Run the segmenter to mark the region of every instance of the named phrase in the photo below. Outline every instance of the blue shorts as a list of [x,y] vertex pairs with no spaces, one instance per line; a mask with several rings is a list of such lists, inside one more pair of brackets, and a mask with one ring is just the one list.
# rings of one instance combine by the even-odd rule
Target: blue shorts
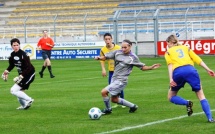
[[181,89],[180,88],[184,87],[185,83],[187,83],[192,87],[192,91],[198,92],[201,88],[200,78],[198,73],[196,69],[193,66],[189,65],[185,65],[187,66],[183,66],[176,68],[173,72],[173,79],[175,83],[176,81],[177,86],[175,87],[171,87],[172,92],[173,91],[177,91]]
[[51,50],[41,50],[43,59],[46,60],[48,57],[50,60],[51,56]]
[[109,83],[110,85],[111,81],[114,71],[109,71],[108,83]]

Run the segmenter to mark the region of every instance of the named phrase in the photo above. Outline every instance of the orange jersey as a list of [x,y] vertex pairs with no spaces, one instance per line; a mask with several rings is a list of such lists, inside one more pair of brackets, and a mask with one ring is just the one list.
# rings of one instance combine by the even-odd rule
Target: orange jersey
[[[52,39],[49,37],[45,38],[41,38],[38,43],[37,46],[39,47],[40,46],[42,50],[50,50],[54,47],[54,43]],[[52,45],[52,47],[48,45],[45,44],[47,43],[51,45]]]

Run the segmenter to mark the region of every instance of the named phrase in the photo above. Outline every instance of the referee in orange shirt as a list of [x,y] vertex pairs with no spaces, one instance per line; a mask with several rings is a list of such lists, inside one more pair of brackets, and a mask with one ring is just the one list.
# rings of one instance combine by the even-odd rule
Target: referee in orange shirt
[[48,31],[46,30],[43,31],[43,36],[39,41],[37,45],[38,54],[41,51],[42,56],[44,60],[44,63],[40,72],[39,73],[41,78],[43,78],[43,73],[46,68],[47,66],[50,74],[50,78],[54,78],[55,77],[52,72],[51,65],[51,60],[50,62],[51,55],[51,51],[54,46],[54,41],[49,37],[48,36]]

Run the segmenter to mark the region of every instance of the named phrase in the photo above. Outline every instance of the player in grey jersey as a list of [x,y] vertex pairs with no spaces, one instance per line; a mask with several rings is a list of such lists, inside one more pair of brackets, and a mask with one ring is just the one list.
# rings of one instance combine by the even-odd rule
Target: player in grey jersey
[[126,87],[128,81],[128,77],[132,70],[133,66],[135,66],[139,68],[144,71],[146,70],[150,70],[158,68],[162,65],[158,64],[155,64],[151,66],[147,66],[143,63],[140,62],[138,57],[133,53],[131,52],[132,42],[128,40],[123,40],[121,50],[111,51],[113,52],[108,53],[104,56],[101,56],[95,57],[95,60],[99,60],[114,59],[115,61],[115,68],[114,73],[111,80],[111,83],[103,89],[102,89],[101,93],[103,98],[104,103],[106,107],[102,112],[104,114],[108,114],[112,113],[112,110],[110,104],[110,99],[108,95],[109,92],[111,95],[111,100],[113,103],[117,103],[125,106],[130,107],[129,113],[132,113],[136,111],[138,107],[138,106],[124,99],[118,97],[120,92]]

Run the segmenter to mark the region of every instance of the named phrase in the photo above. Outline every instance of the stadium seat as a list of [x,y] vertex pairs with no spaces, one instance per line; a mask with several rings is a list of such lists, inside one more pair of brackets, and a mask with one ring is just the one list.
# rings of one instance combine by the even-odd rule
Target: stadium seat
[[57,6],[47,7],[37,7],[31,8],[33,7],[25,8],[17,8],[13,11],[16,12],[23,12],[38,11],[45,11],[56,10],[54,11],[59,10],[69,10],[82,9],[86,9],[101,8],[99,9],[104,8],[114,8],[118,6],[119,5],[114,3],[112,4],[105,4],[105,5],[103,4],[89,5],[73,6],[64,6],[60,7],[56,5]]
[[[90,12],[82,11],[75,11],[67,12],[59,13],[56,15],[61,16],[72,16],[85,15],[87,13],[89,15],[102,15],[102,14],[104,15],[113,14],[114,10],[113,12],[113,9],[109,9],[111,10],[104,11],[106,10],[97,12],[95,11]],[[13,15],[10,16],[10,18],[18,18],[23,17],[23,18],[27,16],[30,17],[38,17],[51,16],[55,16],[56,14],[57,13],[48,12],[50,13],[42,14],[44,13],[40,14],[37,13],[29,14]]]
[[[35,1],[22,2],[18,5],[13,5],[7,7],[15,9],[13,12],[8,12],[8,16],[3,18],[2,27],[7,27],[14,28],[18,31],[16,36],[24,36],[20,34],[23,30],[24,19],[28,17],[26,24],[28,30],[29,28],[31,32],[28,32],[28,37],[37,37],[39,33],[36,33],[37,29],[41,29],[41,27],[46,27],[49,29],[53,30],[53,26],[54,18],[57,15],[55,26],[58,31],[55,33],[60,33],[59,36],[72,36],[67,32],[71,31],[72,34],[79,33],[79,31],[83,31],[83,27],[84,17],[87,13],[86,20],[86,26],[88,34],[95,34],[95,35],[109,31],[113,30],[113,17],[117,10],[121,11],[118,22],[119,30],[120,32],[125,33],[134,34],[134,14],[140,12],[137,18],[137,32],[141,33],[154,32],[153,28],[153,15],[155,11],[159,8],[160,10],[158,18],[159,20],[159,26],[161,26],[160,32],[170,32],[182,29],[185,24],[185,12],[189,6],[189,10],[187,16],[189,22],[197,20],[205,20],[201,22],[203,22],[208,19],[209,20],[213,19],[215,15],[211,11],[215,10],[215,0],[186,0],[178,2],[173,0],[159,1],[149,1],[145,0],[141,1],[133,1],[111,0],[45,0],[33,0]],[[207,25],[212,25],[211,22],[207,22],[199,29],[207,31],[212,29]],[[8,36],[13,36],[14,31],[8,30],[9,33]],[[172,28],[174,24],[177,28]],[[8,8],[5,6],[3,5],[4,8]],[[193,25],[196,22],[192,22]],[[197,30],[195,27],[193,30]],[[66,30],[66,33],[62,32]],[[89,33],[90,30],[93,33]],[[20,27],[22,30],[19,30]],[[2,35],[1,31],[0,35]]]
[[95,2],[99,2],[99,0],[62,0],[60,1],[48,1],[34,2],[23,2],[20,4],[24,6],[37,5],[58,5],[64,3],[64,4],[75,3],[80,3],[80,2],[84,3]]
[[215,2],[215,0],[187,0],[185,1],[179,1],[181,2],[177,1],[173,1],[169,2],[170,1],[166,2],[165,1],[159,2],[160,1],[154,2],[145,2],[129,3],[125,3],[119,4],[119,7],[129,7],[142,6],[146,7],[146,6],[161,5],[173,5],[182,4],[186,4],[201,3],[206,3]]

